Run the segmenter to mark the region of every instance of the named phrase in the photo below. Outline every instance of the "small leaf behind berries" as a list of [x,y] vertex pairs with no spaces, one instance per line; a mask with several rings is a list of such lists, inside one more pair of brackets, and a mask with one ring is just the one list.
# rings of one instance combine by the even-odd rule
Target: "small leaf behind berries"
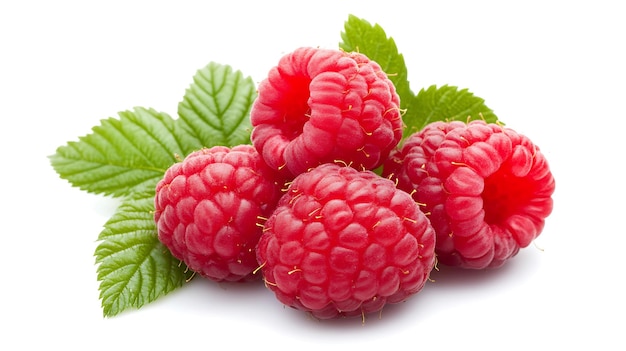
[[100,242],[95,252],[98,276],[100,283],[100,295],[104,315],[110,317],[118,314],[129,308],[139,308],[149,303],[183,285],[191,277],[191,272],[187,270],[185,265],[171,255],[169,251],[158,239],[156,225],[153,218],[154,206],[154,185],[146,190],[133,194],[124,200],[112,217],[108,220],[99,236]]
[[179,123],[187,130],[189,134],[195,137],[198,147],[210,147],[218,145],[231,147],[240,144],[250,144],[251,125],[249,115],[252,104],[256,96],[256,87],[251,77],[244,77],[240,71],[233,71],[232,67],[211,62],[203,68],[198,70],[178,107]]
[[422,89],[415,97],[415,101],[411,105],[413,113],[403,116],[405,125],[406,123],[405,136],[420,130],[429,123],[437,121],[448,121],[457,120],[465,122],[477,119],[482,119],[490,123],[498,122],[498,119],[492,110],[486,106],[483,99],[476,96],[467,89],[460,89],[454,86],[445,85],[440,87],[433,85],[426,89]]
[[393,82],[400,99],[401,109],[408,109],[411,102],[415,95],[411,90],[409,85],[407,69],[403,55],[399,53],[395,42],[392,37],[388,37],[382,27],[377,24],[373,25],[368,22],[353,15],[349,15],[348,19],[344,25],[344,30],[341,34],[342,41],[338,46],[346,52],[358,52],[363,54],[380,65],[382,70],[387,74],[389,79]]
[[189,144],[190,139],[169,115],[148,109],[138,107],[131,111],[119,112],[119,118],[110,118],[102,120],[100,125],[93,128],[91,133],[56,149],[56,153],[49,157],[53,167],[60,177],[69,181],[72,185],[89,192],[119,197],[124,196],[147,183],[154,184],[162,177],[166,169],[177,161],[177,157],[192,149],[195,144]]

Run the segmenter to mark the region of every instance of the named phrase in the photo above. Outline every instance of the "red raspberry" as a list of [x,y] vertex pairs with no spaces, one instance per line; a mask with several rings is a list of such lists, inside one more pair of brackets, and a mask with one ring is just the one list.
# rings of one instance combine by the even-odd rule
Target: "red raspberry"
[[191,153],[181,162],[175,164],[168,169],[156,188],[154,219],[157,225],[159,239],[171,252],[177,258],[184,262],[190,269],[203,276],[215,281],[237,281],[252,280],[258,276],[250,274],[258,266],[254,250],[261,233],[257,217],[267,217],[274,208],[281,194],[279,182],[275,181],[275,173],[265,165],[257,151],[250,145],[239,145],[231,149],[221,146],[204,149]]
[[275,211],[266,221],[265,228],[257,247],[257,257],[267,285],[285,305],[308,312],[321,320],[344,316],[362,316],[382,309],[385,304],[401,302],[422,289],[434,265],[435,233],[426,217],[408,194],[396,188],[393,182],[370,171],[362,171],[334,164],[325,164],[297,176],[279,202]]
[[437,234],[436,252],[439,262],[448,265],[477,269],[498,267],[517,254],[520,248],[528,246],[543,230],[545,219],[551,212],[553,207],[552,195],[555,189],[555,182],[544,155],[528,138],[508,128],[482,121],[473,121],[467,124],[460,122],[438,122],[409,137],[400,149],[394,151],[384,166],[383,176],[397,179],[397,187],[410,193],[428,216]]
[[271,69],[267,78],[258,85],[258,95],[251,110],[252,142],[269,166],[275,169],[284,169],[285,173],[294,176],[323,163],[330,163],[340,160],[360,170],[365,169],[370,170],[380,166],[391,150],[396,147],[402,136],[402,122],[399,107],[399,97],[393,84],[387,77],[378,64],[362,54],[326,49],[302,47],[281,58],[277,66]]

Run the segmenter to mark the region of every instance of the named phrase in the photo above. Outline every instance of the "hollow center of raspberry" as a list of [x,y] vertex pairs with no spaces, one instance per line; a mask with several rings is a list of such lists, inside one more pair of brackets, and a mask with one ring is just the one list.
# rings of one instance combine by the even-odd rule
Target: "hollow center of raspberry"
[[293,139],[302,133],[304,124],[309,120],[311,110],[308,104],[308,100],[310,95],[309,84],[311,83],[311,79],[307,77],[290,77],[286,82],[287,87],[284,94],[281,98],[281,110],[284,112],[282,129],[285,137]]
[[519,212],[523,207],[527,205],[534,195],[535,189],[533,182],[530,179],[513,176],[507,169],[501,169],[485,179],[485,187],[482,195],[483,199],[485,214],[485,221],[489,224],[498,224],[503,222],[512,215]]

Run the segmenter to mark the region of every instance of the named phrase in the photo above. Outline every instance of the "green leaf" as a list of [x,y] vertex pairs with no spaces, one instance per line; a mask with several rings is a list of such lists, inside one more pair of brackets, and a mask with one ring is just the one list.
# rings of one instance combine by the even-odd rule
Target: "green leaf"
[[211,147],[217,145],[227,146],[231,147],[237,145],[250,143],[251,126],[249,116],[253,101],[256,97],[256,87],[251,77],[244,77],[240,71],[234,71],[230,66],[217,64],[212,62],[198,71],[193,78],[193,82],[187,90],[178,107],[179,120],[178,121],[189,134],[194,136],[198,145],[205,147]]
[[364,54],[372,60],[376,61],[388,75],[389,79],[393,82],[400,97],[400,106],[404,113],[403,118],[406,127],[403,132],[404,137],[422,129],[426,124],[440,120],[457,120],[468,121],[474,119],[483,119],[490,123],[498,121],[493,111],[484,104],[484,100],[472,94],[468,90],[446,85],[439,88],[432,86],[427,89],[423,89],[416,95],[412,92],[408,79],[408,73],[404,57],[400,54],[392,37],[388,37],[382,27],[377,24],[373,25],[368,22],[353,15],[349,15],[341,35],[343,41],[339,44],[340,48],[346,51],[356,51]]
[[188,271],[185,265],[171,255],[169,251],[158,239],[156,225],[153,218],[154,206],[154,187],[147,186],[148,190],[136,193],[124,200],[113,216],[107,222],[99,237],[100,242],[95,251],[100,293],[104,315],[108,317],[116,315],[129,308],[138,308],[163,296],[181,286],[191,277],[192,272]]
[[404,115],[404,122],[406,125],[405,136],[420,130],[429,123],[437,121],[451,121],[456,120],[467,122],[471,120],[480,119],[493,123],[498,122],[498,119],[491,109],[486,106],[483,99],[476,96],[467,89],[460,89],[454,86],[445,85],[440,87],[433,85],[426,89],[423,89],[416,95],[414,103],[412,103],[412,115]]
[[341,34],[342,41],[338,46],[345,51],[350,52],[358,52],[363,54],[380,65],[382,69],[393,83],[400,98],[400,107],[404,110],[408,109],[414,97],[409,85],[407,69],[403,55],[399,53],[397,47],[393,38],[387,36],[385,32],[381,26],[377,24],[373,25],[368,22],[353,15],[350,15],[344,26],[344,30]]
[[147,183],[155,183],[155,179],[161,178],[168,167],[177,161],[177,157],[184,155],[197,146],[192,138],[181,129],[169,115],[144,108],[136,108],[131,111],[119,112],[119,118],[110,118],[102,120],[100,125],[93,128],[91,133],[58,148],[55,154],[49,157],[53,167],[60,177],[69,181],[72,185],[89,192],[115,196],[125,196],[133,190]]

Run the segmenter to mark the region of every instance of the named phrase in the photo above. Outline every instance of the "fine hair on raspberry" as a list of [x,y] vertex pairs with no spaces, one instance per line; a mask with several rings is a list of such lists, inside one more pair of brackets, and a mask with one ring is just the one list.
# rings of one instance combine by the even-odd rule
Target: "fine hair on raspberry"
[[350,167],[334,164],[324,164],[295,177],[280,200],[276,209],[265,223],[263,233],[257,247],[257,258],[267,286],[282,303],[295,309],[305,311],[320,319],[359,316],[382,310],[385,304],[402,302],[422,289],[435,263],[435,233],[428,220],[408,193],[396,188],[394,183],[370,171],[359,171]]
[[257,279],[252,273],[257,266],[255,248],[262,231],[257,224],[259,217],[264,218],[270,214],[280,197],[283,183],[279,181],[274,171],[265,164],[255,149],[250,145],[240,145],[231,148],[220,146],[202,149],[190,154],[181,162],[176,163],[168,169],[156,188],[154,219],[157,225],[159,240],[171,251],[172,255],[185,263],[192,271],[214,281],[245,281]]
[[358,169],[374,169],[381,165],[392,149],[396,147],[402,137],[403,124],[399,107],[399,97],[392,82],[382,70],[379,64],[360,53],[329,49],[302,47],[282,57],[277,65],[270,70],[268,76],[258,85],[258,96],[252,107],[250,116],[253,127],[251,138],[252,142],[270,167],[292,176],[297,175],[323,163],[331,163],[339,160]]
[[541,233],[553,207],[552,195],[555,189],[555,182],[546,159],[542,152],[529,138],[509,128],[479,120],[466,123],[457,121],[431,123],[422,130],[408,137],[400,148],[391,153],[383,168],[382,175],[396,180],[399,188],[411,194],[428,216],[437,234],[436,254],[440,263],[463,268],[478,269],[499,267],[518,253],[519,249],[527,246]]

